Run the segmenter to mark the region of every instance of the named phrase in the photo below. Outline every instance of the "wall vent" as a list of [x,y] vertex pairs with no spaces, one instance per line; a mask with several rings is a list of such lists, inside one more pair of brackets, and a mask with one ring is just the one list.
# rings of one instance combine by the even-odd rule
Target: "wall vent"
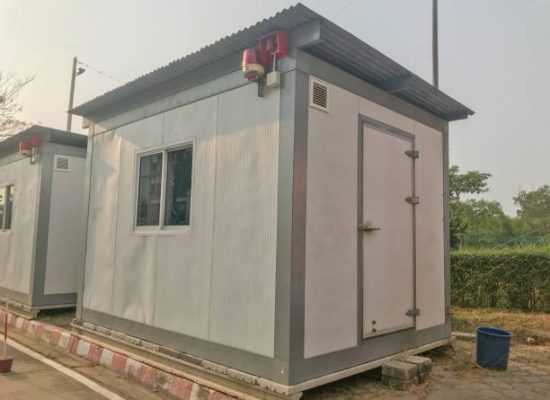
[[56,155],[54,161],[54,169],[57,171],[62,171],[66,172],[70,171],[70,158],[66,156],[62,156]]
[[326,84],[312,79],[311,83],[310,96],[311,94],[310,102],[310,106],[317,109],[327,112],[329,111],[329,88]]

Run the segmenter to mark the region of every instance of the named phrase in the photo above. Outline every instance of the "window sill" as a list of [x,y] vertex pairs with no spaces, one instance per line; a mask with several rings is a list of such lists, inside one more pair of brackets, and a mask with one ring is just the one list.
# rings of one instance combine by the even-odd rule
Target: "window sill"
[[136,236],[176,236],[189,235],[191,231],[191,226],[187,226],[175,229],[166,229],[162,230],[158,229],[135,229],[131,231],[131,235]]

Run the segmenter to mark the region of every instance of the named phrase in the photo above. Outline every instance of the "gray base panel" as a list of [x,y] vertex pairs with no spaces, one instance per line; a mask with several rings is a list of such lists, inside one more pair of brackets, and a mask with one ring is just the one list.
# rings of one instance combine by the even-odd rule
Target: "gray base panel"
[[56,294],[42,295],[35,297],[33,303],[33,307],[41,309],[66,308],[69,307],[73,307],[76,305],[77,297],[76,293],[64,293],[62,294]]
[[266,357],[245,351],[166,330],[92,310],[83,307],[82,320],[149,341],[172,349],[227,366],[255,375],[264,377],[278,383],[288,384],[287,363],[283,361]]
[[31,302],[30,299],[30,295],[2,287],[0,287],[0,293],[1,295],[0,300],[1,298],[3,304],[0,306],[4,307],[5,305],[6,294],[9,295],[10,302],[13,301],[17,302],[23,305],[30,307]]
[[417,331],[412,329],[379,336],[363,340],[359,346],[306,359],[294,360],[291,366],[291,375],[290,377],[292,384],[296,384],[338,371],[386,357],[397,354],[404,351],[445,339],[451,337],[447,333],[446,324],[437,326]]
[[263,377],[278,383],[291,386],[326,375],[390,356],[401,352],[448,338],[446,325],[442,325],[420,331],[408,330],[369,339],[364,341],[357,347],[307,359],[293,360],[290,366],[284,361],[273,359],[248,352],[169,331],[84,308],[83,313],[83,321],[92,323],[155,343],[179,351],[233,368],[244,372]]

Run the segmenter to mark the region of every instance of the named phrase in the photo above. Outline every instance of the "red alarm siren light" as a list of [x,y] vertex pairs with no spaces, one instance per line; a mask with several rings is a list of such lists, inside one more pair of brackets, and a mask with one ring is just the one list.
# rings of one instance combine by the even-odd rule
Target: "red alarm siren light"
[[243,54],[242,65],[242,71],[245,78],[250,81],[255,81],[264,75],[265,70],[259,59],[256,49],[249,48],[249,49],[244,50]]

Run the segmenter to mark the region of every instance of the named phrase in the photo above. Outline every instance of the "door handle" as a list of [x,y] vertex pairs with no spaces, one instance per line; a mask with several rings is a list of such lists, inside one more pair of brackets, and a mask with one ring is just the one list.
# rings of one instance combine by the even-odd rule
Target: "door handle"
[[376,231],[381,230],[381,228],[370,224],[360,224],[358,227],[359,230],[367,232]]

